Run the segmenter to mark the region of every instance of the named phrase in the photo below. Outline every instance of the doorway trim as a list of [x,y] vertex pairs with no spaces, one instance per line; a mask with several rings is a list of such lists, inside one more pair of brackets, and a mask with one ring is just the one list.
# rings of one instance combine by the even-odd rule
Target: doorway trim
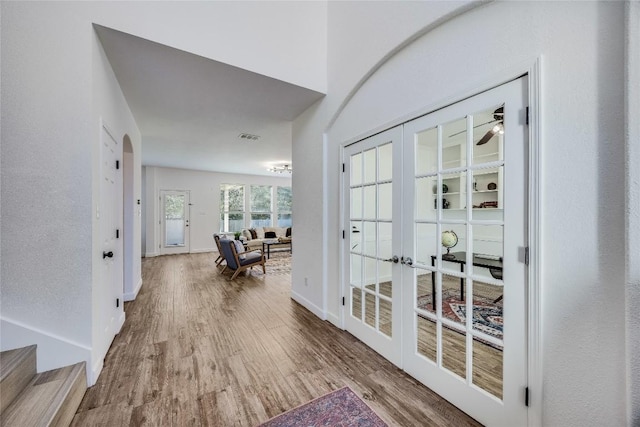
[[[542,426],[543,350],[542,285],[541,280],[543,267],[541,254],[543,225],[541,188],[543,188],[541,168],[542,150],[541,144],[542,126],[542,55],[507,68],[485,80],[469,85],[457,94],[434,103],[345,141],[340,146],[340,162],[344,162],[344,155],[346,147],[359,141],[438,110],[496,87],[525,75],[529,76],[528,104],[529,108],[528,143],[529,169],[527,178],[528,184],[528,218],[529,266],[527,275],[528,289],[526,294],[528,301],[527,330],[527,348],[528,418],[528,426]],[[340,291],[338,295],[340,299],[347,294],[349,284],[344,282],[344,245],[340,245],[339,263],[340,273]],[[345,306],[339,301],[339,325],[344,330],[346,313]],[[340,200],[344,200],[344,174],[340,172],[339,182]],[[340,225],[343,231],[348,229],[348,224],[344,224],[343,205],[341,201],[340,206]]]

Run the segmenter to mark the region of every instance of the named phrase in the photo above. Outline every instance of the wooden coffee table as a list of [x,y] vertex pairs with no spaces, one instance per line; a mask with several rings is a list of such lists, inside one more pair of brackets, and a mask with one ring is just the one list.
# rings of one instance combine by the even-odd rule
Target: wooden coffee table
[[267,259],[271,258],[270,257],[270,252],[271,246],[288,245],[289,245],[289,249],[291,253],[292,251],[292,242],[290,241],[286,242],[282,242],[278,239],[265,239],[262,243],[263,252],[264,254],[265,250],[266,247]]

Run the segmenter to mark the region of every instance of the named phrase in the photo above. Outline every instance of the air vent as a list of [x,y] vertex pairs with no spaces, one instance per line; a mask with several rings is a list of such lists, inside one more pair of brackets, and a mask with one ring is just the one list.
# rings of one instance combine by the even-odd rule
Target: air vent
[[250,140],[254,141],[259,139],[260,137],[261,136],[246,133],[242,133],[237,137],[240,139]]

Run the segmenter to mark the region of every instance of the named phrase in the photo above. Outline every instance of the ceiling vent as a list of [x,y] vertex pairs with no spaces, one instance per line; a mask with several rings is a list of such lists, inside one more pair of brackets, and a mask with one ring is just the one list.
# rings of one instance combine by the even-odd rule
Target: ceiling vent
[[259,139],[260,137],[261,136],[246,133],[242,133],[238,135],[238,138],[241,139],[254,141]]

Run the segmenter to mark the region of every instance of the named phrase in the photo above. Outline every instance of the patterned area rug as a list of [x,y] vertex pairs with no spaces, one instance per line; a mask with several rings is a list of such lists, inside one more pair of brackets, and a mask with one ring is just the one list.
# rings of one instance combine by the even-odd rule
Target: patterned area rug
[[276,275],[291,274],[291,253],[287,251],[272,251],[269,259],[266,260],[265,267],[268,274]]
[[[503,339],[503,313],[501,303],[494,303],[492,299],[478,296],[474,297],[473,318],[474,329],[499,339]],[[453,321],[460,323],[465,323],[466,319],[466,303],[460,300],[459,289],[446,289],[443,293],[444,300],[443,311],[443,316]],[[430,293],[419,297],[418,296],[417,307],[427,311],[433,311],[432,298]]]
[[329,393],[273,418],[259,427],[317,427],[321,426],[342,427],[384,427],[388,425],[383,420],[347,386]]

